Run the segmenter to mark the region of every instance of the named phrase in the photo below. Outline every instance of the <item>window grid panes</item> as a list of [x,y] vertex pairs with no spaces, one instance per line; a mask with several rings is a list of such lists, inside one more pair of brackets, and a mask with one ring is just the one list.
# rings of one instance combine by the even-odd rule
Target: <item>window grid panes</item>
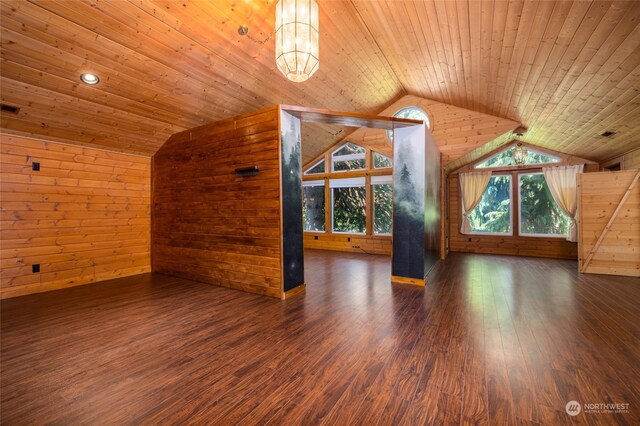
[[332,171],[336,172],[365,169],[366,165],[365,155],[367,151],[363,148],[350,142],[348,142],[340,148],[332,153]]
[[392,230],[392,184],[376,184],[372,185],[373,193],[373,230],[374,234],[379,234],[386,235],[391,234]]
[[325,189],[324,182],[317,184],[305,184],[303,187],[303,217],[304,231],[313,232],[325,232]]
[[[427,128],[430,128],[430,120],[426,112],[422,109],[416,106],[408,106],[397,111],[393,116],[397,118],[404,118],[409,119],[422,120],[425,124]],[[389,141],[393,142],[393,130],[387,130],[387,134]]]
[[475,234],[485,234],[512,235],[512,216],[511,175],[496,175],[491,177],[488,185],[479,203],[468,215],[471,226],[471,232]]
[[390,158],[375,152],[373,154],[373,163],[374,168],[378,169],[379,168],[388,168],[392,167],[392,161]]
[[570,225],[570,219],[557,205],[550,192],[543,174],[541,173],[523,173],[518,175],[519,199],[519,234],[524,236],[557,237],[565,237]]
[[[489,168],[500,167],[515,166],[515,163],[513,159],[513,153],[516,147],[515,145],[478,164],[474,168]],[[527,152],[524,163],[526,165],[532,165],[553,163],[557,163],[561,160],[556,157],[538,152],[527,147]]]
[[306,170],[304,174],[308,175],[317,174],[321,174],[325,172],[325,161],[321,160]]
[[336,187],[332,188],[332,228],[333,232],[342,233],[366,233],[366,187],[364,185],[360,186]]

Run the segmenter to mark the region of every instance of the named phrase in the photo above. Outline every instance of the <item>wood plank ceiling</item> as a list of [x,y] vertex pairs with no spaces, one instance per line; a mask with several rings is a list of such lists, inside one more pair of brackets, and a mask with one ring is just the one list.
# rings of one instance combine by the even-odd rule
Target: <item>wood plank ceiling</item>
[[[600,162],[640,146],[640,3],[633,1],[429,1],[419,2],[321,1],[321,63],[319,71],[307,82],[298,84],[287,81],[275,67],[273,45],[274,1],[131,1],[41,2],[2,0],[0,83],[2,102],[21,107],[19,114],[2,113],[1,126],[7,131],[150,155],[174,132],[276,103],[282,103],[376,114],[409,94],[523,123],[529,128],[522,140]],[[336,135],[337,128],[309,124],[305,130],[305,159],[310,160],[319,149],[332,145],[348,133]],[[100,85],[92,87],[79,83],[80,72],[93,71],[101,77]],[[485,150],[510,139],[509,134],[456,160],[469,162]],[[249,37],[241,37],[236,30],[241,23],[249,25]],[[599,136],[606,130],[617,132],[610,138]]]

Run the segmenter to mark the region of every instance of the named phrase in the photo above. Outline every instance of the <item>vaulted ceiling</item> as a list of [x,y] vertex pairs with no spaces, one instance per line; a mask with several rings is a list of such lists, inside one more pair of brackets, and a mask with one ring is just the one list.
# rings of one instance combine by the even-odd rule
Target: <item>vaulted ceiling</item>
[[[436,2],[320,1],[321,63],[319,71],[307,82],[299,84],[287,81],[275,67],[272,35],[275,1],[151,1],[147,0],[38,2],[2,0],[0,87],[2,102],[20,107],[19,114],[2,113],[1,124],[5,131],[149,155],[177,131],[277,103],[281,103],[378,114],[408,94],[522,123],[529,128],[522,140],[594,160],[605,160],[640,146],[640,3],[633,1],[440,1]],[[350,132],[318,125],[306,125],[304,139],[314,146],[331,146]],[[485,149],[472,144],[451,156],[451,161],[469,160],[495,145],[510,140],[510,134],[491,140]],[[81,85],[78,74],[88,71],[97,73],[102,79],[98,86]],[[248,36],[240,36],[236,30],[241,23],[250,27]],[[608,139],[599,135],[607,129],[616,133]]]

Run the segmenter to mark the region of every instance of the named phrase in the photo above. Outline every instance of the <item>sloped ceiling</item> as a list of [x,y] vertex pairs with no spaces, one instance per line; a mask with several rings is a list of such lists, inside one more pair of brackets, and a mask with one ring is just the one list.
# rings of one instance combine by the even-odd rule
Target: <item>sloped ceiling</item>
[[[275,68],[272,36],[275,1],[131,1],[41,2],[2,0],[0,83],[2,102],[21,107],[19,114],[2,113],[1,126],[6,131],[150,155],[174,132],[277,103],[282,103],[377,114],[408,94],[524,124],[529,128],[522,140],[601,162],[640,146],[640,8],[636,1],[442,1],[438,2],[364,1],[321,1],[321,66],[313,78],[301,85],[287,81]],[[309,124],[305,130],[305,145],[329,147],[345,136],[333,128]],[[80,72],[95,71],[103,80],[92,88],[79,83]],[[450,155],[453,162],[462,154],[470,162],[477,154],[464,148]],[[249,36],[241,37],[236,30],[241,23],[249,25]],[[617,132],[610,139],[598,135],[606,130]]]
[[[428,114],[430,121],[430,130],[439,147],[443,157],[441,162],[445,165],[458,158],[474,150],[503,135],[507,137],[511,135],[511,131],[520,126],[518,122],[465,109],[411,95],[406,95],[381,112],[380,115],[392,115],[397,111],[408,106],[417,106],[423,109]],[[345,138],[389,157],[393,156],[393,146],[385,130],[365,128],[356,130]],[[316,149],[308,148],[302,164],[313,163],[325,150],[316,153]]]

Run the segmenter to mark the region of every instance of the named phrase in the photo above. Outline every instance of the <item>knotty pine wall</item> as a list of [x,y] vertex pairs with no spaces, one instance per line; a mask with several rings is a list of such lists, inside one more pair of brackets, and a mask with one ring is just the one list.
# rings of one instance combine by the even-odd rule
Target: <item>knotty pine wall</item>
[[304,248],[360,253],[390,255],[392,251],[392,240],[391,236],[328,233],[316,232],[304,232]]
[[449,252],[462,252],[496,254],[530,256],[569,259],[577,259],[577,244],[569,242],[562,238],[548,238],[509,236],[477,235],[465,235],[460,233],[461,213],[461,208],[459,196],[459,180],[457,174],[450,174],[448,179],[449,245]]
[[620,170],[629,170],[640,169],[640,148],[619,157],[610,160],[602,164],[602,167],[605,168],[615,164],[620,164]]
[[579,220],[579,268],[581,272],[632,276],[640,277],[640,182],[635,180],[639,179],[640,169],[583,174],[578,176],[578,198],[581,214]]
[[[279,110],[277,106],[217,122],[173,135],[153,157],[152,262],[154,271],[245,291],[277,297],[281,297],[281,242],[279,134]],[[235,168],[258,165],[261,171],[255,176],[241,177],[234,172]]]
[[[0,234],[1,258],[0,297],[5,298],[85,284],[150,271],[150,158],[0,134],[1,166],[0,174],[1,222]],[[32,264],[40,264],[40,273],[32,273]],[[33,162],[40,162],[40,171],[32,171]]]

